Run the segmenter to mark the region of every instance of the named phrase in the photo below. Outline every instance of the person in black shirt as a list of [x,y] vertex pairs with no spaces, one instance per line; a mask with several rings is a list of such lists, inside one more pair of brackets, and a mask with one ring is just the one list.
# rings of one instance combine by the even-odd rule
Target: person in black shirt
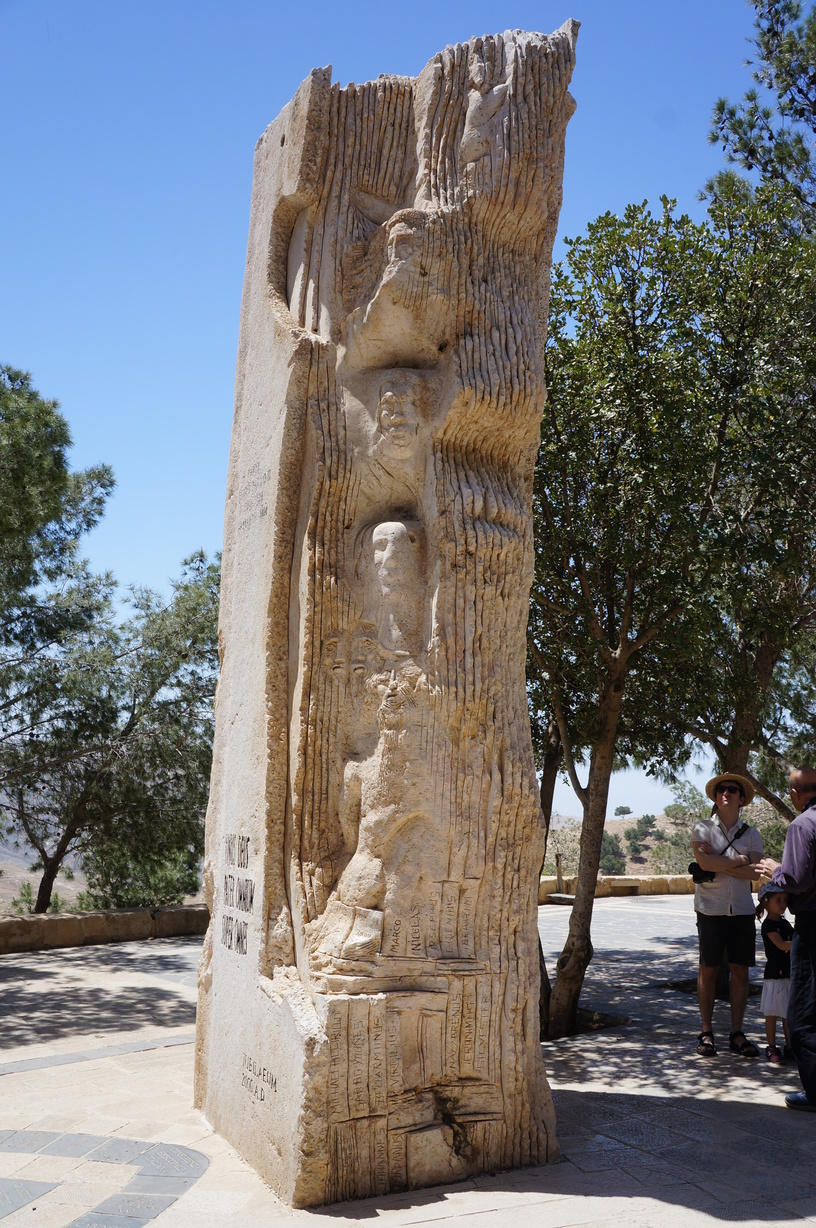
[[[787,905],[787,895],[784,889],[769,881],[760,887],[758,895],[759,901],[756,911],[757,920],[767,910],[767,916],[762,922],[761,931],[766,957],[761,1007],[765,1020],[767,1045],[765,1053],[766,1060],[776,1065],[791,1055],[787,1023],[787,1014],[790,992],[790,953],[793,935],[793,928],[784,916]],[[785,1044],[782,1054],[776,1044],[776,1028],[777,1018],[781,1018]]]

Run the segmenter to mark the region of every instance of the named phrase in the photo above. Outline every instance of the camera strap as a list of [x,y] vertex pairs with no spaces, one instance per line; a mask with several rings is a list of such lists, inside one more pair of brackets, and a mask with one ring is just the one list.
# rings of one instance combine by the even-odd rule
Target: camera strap
[[719,855],[723,855],[733,844],[740,837],[749,829],[749,825],[746,823],[742,823],[738,829],[727,843],[723,851]]

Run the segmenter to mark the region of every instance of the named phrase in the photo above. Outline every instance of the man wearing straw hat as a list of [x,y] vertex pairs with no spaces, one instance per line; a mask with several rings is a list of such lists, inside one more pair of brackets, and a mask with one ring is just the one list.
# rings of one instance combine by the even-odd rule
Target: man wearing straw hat
[[728,1048],[743,1057],[758,1056],[758,1048],[743,1033],[743,1023],[748,995],[749,968],[755,964],[756,929],[751,879],[758,876],[754,866],[762,858],[763,848],[760,833],[740,820],[740,809],[754,799],[754,788],[750,781],[738,774],[724,773],[709,780],[705,786],[706,794],[714,804],[710,818],[697,823],[693,829],[691,846],[700,869],[711,873],[709,881],[695,881],[695,907],[699,940],[698,998],[703,1030],[698,1038],[697,1053],[708,1058],[717,1055],[712,1027],[717,973],[726,952],[730,968],[731,1031]]
[[791,950],[791,989],[787,1020],[791,1046],[804,1090],[788,1094],[785,1099],[788,1108],[816,1112],[816,768],[796,768],[789,776],[789,794],[800,815],[792,821],[788,830],[781,864],[769,858],[762,860],[756,868],[760,873],[772,876],[772,882],[788,894],[788,907],[795,917],[795,927]]

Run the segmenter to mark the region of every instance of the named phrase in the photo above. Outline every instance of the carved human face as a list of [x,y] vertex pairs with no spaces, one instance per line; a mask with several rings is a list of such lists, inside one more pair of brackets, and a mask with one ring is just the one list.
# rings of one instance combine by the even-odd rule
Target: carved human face
[[404,723],[405,708],[410,703],[410,695],[408,689],[400,684],[395,672],[392,671],[387,685],[381,688],[381,704],[378,714],[378,723],[381,729],[390,729],[401,728]]
[[381,391],[378,408],[377,421],[379,431],[389,451],[406,455],[410,452],[417,439],[419,432],[419,417],[412,393],[407,390],[400,390],[392,385],[386,384]]
[[420,581],[421,559],[421,545],[417,529],[400,521],[378,524],[371,535],[374,554],[374,568],[381,594],[385,599],[405,592],[416,592]]

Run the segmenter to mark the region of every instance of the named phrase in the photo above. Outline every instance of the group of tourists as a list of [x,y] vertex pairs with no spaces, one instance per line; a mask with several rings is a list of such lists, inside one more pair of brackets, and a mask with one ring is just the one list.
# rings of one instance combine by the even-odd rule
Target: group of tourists
[[[695,882],[695,905],[700,951],[698,997],[703,1030],[698,1037],[697,1054],[710,1059],[718,1054],[712,1026],[717,974],[726,956],[730,967],[731,1051],[743,1057],[759,1057],[759,1049],[743,1031],[749,984],[749,968],[755,965],[756,922],[759,918],[766,959],[761,1008],[766,1024],[766,1060],[774,1065],[795,1060],[803,1088],[784,1097],[789,1108],[816,1112],[816,768],[798,768],[789,775],[789,794],[798,814],[787,831],[782,863],[764,856],[760,832],[741,820],[741,809],[754,799],[754,787],[748,779],[736,773],[719,774],[706,784],[706,793],[713,803],[711,817],[695,824],[691,844],[696,861],[690,866]],[[752,880],[766,879],[759,888],[757,907],[752,896]],[[783,1047],[777,1043],[777,1022],[781,1021]],[[796,920],[793,928],[784,915],[788,909]]]

